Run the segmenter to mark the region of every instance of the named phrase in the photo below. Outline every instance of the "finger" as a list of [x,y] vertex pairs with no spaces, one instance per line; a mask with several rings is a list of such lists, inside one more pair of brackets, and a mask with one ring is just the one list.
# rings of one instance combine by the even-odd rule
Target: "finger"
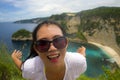
[[17,49],[16,53],[20,53],[22,51],[18,50]]
[[19,49],[16,54],[17,58],[20,58],[18,59],[22,58],[22,53]]
[[86,55],[85,50],[86,52],[86,48],[84,46],[80,46],[82,47],[78,48],[77,52],[83,55],[84,57]]
[[21,56],[17,57],[20,59],[23,57]]
[[22,53],[20,52],[16,54],[19,56],[22,56]]
[[16,54],[16,49],[15,49],[12,54],[11,56],[15,56]]
[[13,52],[14,55],[16,52],[16,48]]
[[86,50],[87,49],[83,46],[82,45],[80,49]]
[[17,53],[15,54],[21,54],[23,53],[19,50],[15,52]]
[[16,54],[17,50],[15,49],[12,54],[12,56],[11,54],[12,58],[16,58]]

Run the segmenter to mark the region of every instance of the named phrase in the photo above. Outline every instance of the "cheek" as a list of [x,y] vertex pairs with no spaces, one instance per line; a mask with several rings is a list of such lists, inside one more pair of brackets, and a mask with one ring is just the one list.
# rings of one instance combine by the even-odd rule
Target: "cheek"
[[48,63],[49,59],[47,57],[46,53],[40,53],[39,56],[41,58],[44,63]]
[[60,53],[62,57],[65,57],[66,52],[66,48],[61,50],[60,49]]

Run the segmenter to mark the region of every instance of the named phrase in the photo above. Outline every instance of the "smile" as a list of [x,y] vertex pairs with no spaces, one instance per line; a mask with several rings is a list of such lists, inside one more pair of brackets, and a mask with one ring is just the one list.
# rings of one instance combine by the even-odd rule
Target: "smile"
[[59,57],[60,57],[60,54],[51,54],[53,55],[48,55],[47,58],[52,62],[57,62]]
[[57,58],[61,55],[59,54],[53,54],[55,55],[50,55],[46,57],[51,60],[52,59]]

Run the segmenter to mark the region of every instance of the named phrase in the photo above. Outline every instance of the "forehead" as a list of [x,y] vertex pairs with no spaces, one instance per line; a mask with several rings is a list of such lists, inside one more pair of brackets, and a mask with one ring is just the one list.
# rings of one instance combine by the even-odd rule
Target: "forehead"
[[41,26],[37,33],[37,39],[45,38],[49,38],[47,39],[51,38],[50,39],[54,37],[55,36],[63,36],[62,30],[56,25],[52,24],[48,24],[50,25],[45,25]]

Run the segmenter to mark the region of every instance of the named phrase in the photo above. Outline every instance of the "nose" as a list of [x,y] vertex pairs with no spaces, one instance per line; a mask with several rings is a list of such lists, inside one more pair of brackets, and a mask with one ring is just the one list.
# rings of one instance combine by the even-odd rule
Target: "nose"
[[52,44],[54,43],[50,43],[50,47],[49,47],[48,51],[53,51],[58,49]]

